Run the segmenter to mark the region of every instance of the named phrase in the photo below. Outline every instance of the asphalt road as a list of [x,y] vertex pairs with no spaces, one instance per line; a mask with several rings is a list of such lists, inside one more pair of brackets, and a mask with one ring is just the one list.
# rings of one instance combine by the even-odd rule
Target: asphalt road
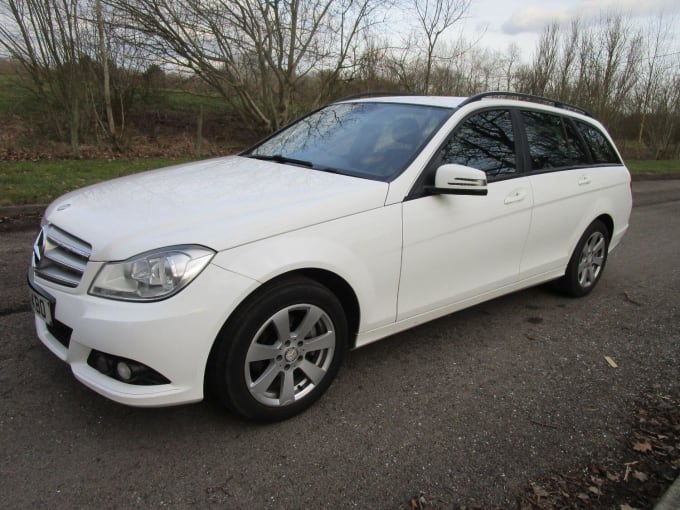
[[[540,476],[607,458],[627,429],[636,399],[645,389],[680,390],[680,181],[635,182],[636,199],[629,234],[610,258],[603,278],[592,296],[578,300],[563,298],[544,286],[516,293],[447,317],[350,353],[330,391],[309,411],[284,423],[262,426],[240,421],[210,402],[164,409],[135,409],[112,403],[83,387],[71,375],[69,369],[42,346],[34,334],[24,281],[34,230],[0,232],[0,392],[0,508],[148,507],[309,508],[406,508],[409,498],[421,492],[446,504],[513,505],[519,488]],[[611,368],[603,357],[612,356],[619,368]]]

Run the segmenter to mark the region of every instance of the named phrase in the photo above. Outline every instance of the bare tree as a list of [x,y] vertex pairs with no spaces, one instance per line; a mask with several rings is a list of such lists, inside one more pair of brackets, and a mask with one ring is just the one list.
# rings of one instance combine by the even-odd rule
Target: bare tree
[[425,64],[423,90],[425,94],[429,93],[431,76],[438,42],[444,33],[465,17],[471,5],[471,0],[412,0],[412,7],[415,12],[419,25],[425,36]]
[[350,59],[360,34],[370,22],[371,15],[379,3],[375,0],[278,0],[274,1],[244,0],[237,2],[229,0],[106,0],[127,17],[126,22],[145,35],[147,45],[167,62],[195,73],[228,101],[247,123],[264,131],[275,130],[290,120],[295,93],[304,81],[314,73],[319,81],[314,102],[318,102],[351,64]]
[[[0,25],[0,43],[6,50],[25,70],[31,78],[33,85],[32,90],[45,105],[54,105],[51,111],[55,116],[61,111],[66,112],[68,118],[69,134],[73,156],[78,158],[80,154],[79,132],[84,96],[83,78],[84,70],[80,62],[81,52],[81,31],[79,23],[81,6],[77,0],[0,0],[0,15],[11,23]],[[60,127],[58,121],[55,126]]]
[[104,23],[104,19],[101,0],[94,0],[94,7],[97,29],[99,54],[101,61],[103,76],[103,92],[105,108],[109,135],[115,144],[117,139],[116,125],[112,105],[108,48],[107,40]]
[[653,24],[649,26],[646,35],[646,52],[644,60],[645,64],[643,85],[638,95],[638,102],[640,110],[640,122],[638,136],[638,150],[642,147],[648,114],[655,95],[658,102],[664,95],[659,93],[664,81],[673,81],[664,68],[661,55],[668,46],[669,39],[671,35],[672,25],[668,20],[664,20],[664,14],[660,13]]
[[550,84],[558,64],[560,25],[556,22],[552,22],[544,31],[541,35],[533,60],[530,81],[527,85],[529,89],[522,91],[540,95],[550,95]]
[[517,65],[520,61],[520,51],[519,46],[515,43],[511,43],[508,47],[506,52],[502,61],[504,76],[504,88],[508,91],[512,90],[513,79],[514,79]]

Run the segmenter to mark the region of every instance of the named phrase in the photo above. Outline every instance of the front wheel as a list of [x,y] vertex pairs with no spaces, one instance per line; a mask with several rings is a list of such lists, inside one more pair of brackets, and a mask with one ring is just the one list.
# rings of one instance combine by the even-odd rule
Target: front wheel
[[312,280],[302,277],[286,279],[266,287],[247,300],[234,314],[218,337],[208,368],[212,389],[229,408],[249,418],[265,421],[273,421],[285,419],[307,408],[326,391],[336,374],[347,346],[347,327],[345,313],[339,301],[328,288]]
[[586,230],[579,241],[571,257],[564,276],[558,282],[558,287],[566,294],[573,297],[581,297],[590,293],[600,279],[607,260],[609,241],[609,232],[605,224],[599,220],[595,220]]

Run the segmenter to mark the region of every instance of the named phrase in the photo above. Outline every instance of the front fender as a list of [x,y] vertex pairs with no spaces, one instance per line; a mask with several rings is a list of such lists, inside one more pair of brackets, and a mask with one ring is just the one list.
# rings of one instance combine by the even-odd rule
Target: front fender
[[359,302],[361,320],[359,332],[393,323],[396,319],[397,300],[402,244],[401,203],[356,214],[267,238],[218,253],[211,263],[228,270],[252,278],[263,284],[284,274],[303,269],[322,269],[333,273],[344,279],[353,289]]

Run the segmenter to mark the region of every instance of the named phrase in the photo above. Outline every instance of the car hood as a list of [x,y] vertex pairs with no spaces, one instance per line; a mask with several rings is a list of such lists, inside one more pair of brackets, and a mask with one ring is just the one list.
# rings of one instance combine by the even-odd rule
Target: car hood
[[260,239],[383,206],[390,185],[386,183],[238,156],[222,158],[180,165],[121,178],[87,187],[62,196],[51,204],[44,217],[47,221],[92,245],[91,260],[100,261],[123,260],[142,252],[161,247],[183,244],[199,244],[220,251]]

